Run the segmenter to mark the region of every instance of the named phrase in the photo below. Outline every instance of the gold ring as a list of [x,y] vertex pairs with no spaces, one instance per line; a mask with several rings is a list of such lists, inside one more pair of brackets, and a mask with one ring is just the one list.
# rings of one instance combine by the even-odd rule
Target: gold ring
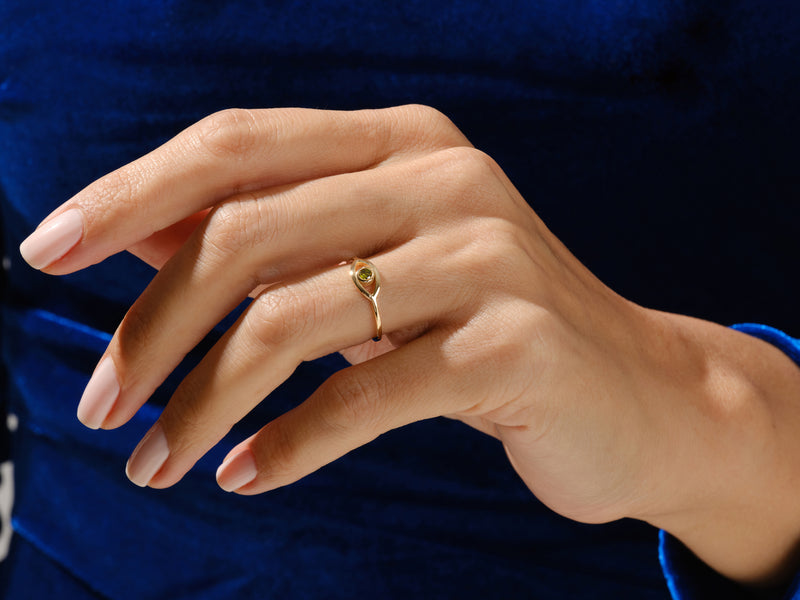
[[363,296],[367,298],[371,304],[375,320],[376,334],[372,341],[379,341],[382,336],[382,323],[376,299],[380,291],[380,276],[374,264],[367,260],[358,258],[353,258],[350,267],[350,273],[354,283]]

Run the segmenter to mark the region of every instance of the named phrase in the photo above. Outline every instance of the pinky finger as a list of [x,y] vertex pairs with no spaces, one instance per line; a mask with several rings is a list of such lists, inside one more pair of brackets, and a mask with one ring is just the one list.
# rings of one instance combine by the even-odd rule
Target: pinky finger
[[269,423],[256,434],[233,449],[217,471],[217,481],[222,489],[248,495],[262,493],[294,482],[390,430],[417,421],[466,409],[470,404],[466,392],[470,387],[459,374],[448,370],[442,352],[442,344],[447,335],[443,330],[436,330],[402,347],[360,364],[349,367],[333,375],[305,402]]

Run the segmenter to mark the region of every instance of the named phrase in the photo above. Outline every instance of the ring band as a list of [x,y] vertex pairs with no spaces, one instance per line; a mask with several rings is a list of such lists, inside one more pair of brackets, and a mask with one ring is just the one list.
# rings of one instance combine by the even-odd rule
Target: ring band
[[382,323],[376,299],[380,291],[380,275],[374,264],[367,260],[358,258],[353,258],[350,267],[350,273],[354,283],[362,295],[370,301],[374,315],[376,330],[376,334],[372,341],[379,341],[382,337]]

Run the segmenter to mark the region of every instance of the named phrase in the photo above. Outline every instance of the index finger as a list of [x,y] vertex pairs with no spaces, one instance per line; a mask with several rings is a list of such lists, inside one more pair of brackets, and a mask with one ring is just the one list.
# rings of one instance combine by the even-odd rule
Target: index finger
[[97,263],[171,225],[236,193],[370,168],[396,155],[459,145],[470,145],[465,137],[439,112],[425,106],[407,106],[386,109],[351,111],[329,111],[294,108],[253,110],[231,109],[216,113],[191,126],[155,150],[92,183],[54,211],[20,246],[22,257],[33,267],[54,274],[66,274]]

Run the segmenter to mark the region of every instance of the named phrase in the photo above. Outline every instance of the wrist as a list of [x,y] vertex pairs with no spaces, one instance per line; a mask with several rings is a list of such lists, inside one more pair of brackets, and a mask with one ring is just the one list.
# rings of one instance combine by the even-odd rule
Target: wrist
[[800,537],[800,444],[800,412],[800,369],[778,349],[765,342],[715,324],[683,316],[647,311],[650,334],[648,359],[658,371],[660,393],[652,398],[658,431],[655,456],[658,477],[648,501],[635,516],[665,530],[679,539],[702,560],[725,576],[749,585],[773,585],[793,572],[798,562],[797,550]]

